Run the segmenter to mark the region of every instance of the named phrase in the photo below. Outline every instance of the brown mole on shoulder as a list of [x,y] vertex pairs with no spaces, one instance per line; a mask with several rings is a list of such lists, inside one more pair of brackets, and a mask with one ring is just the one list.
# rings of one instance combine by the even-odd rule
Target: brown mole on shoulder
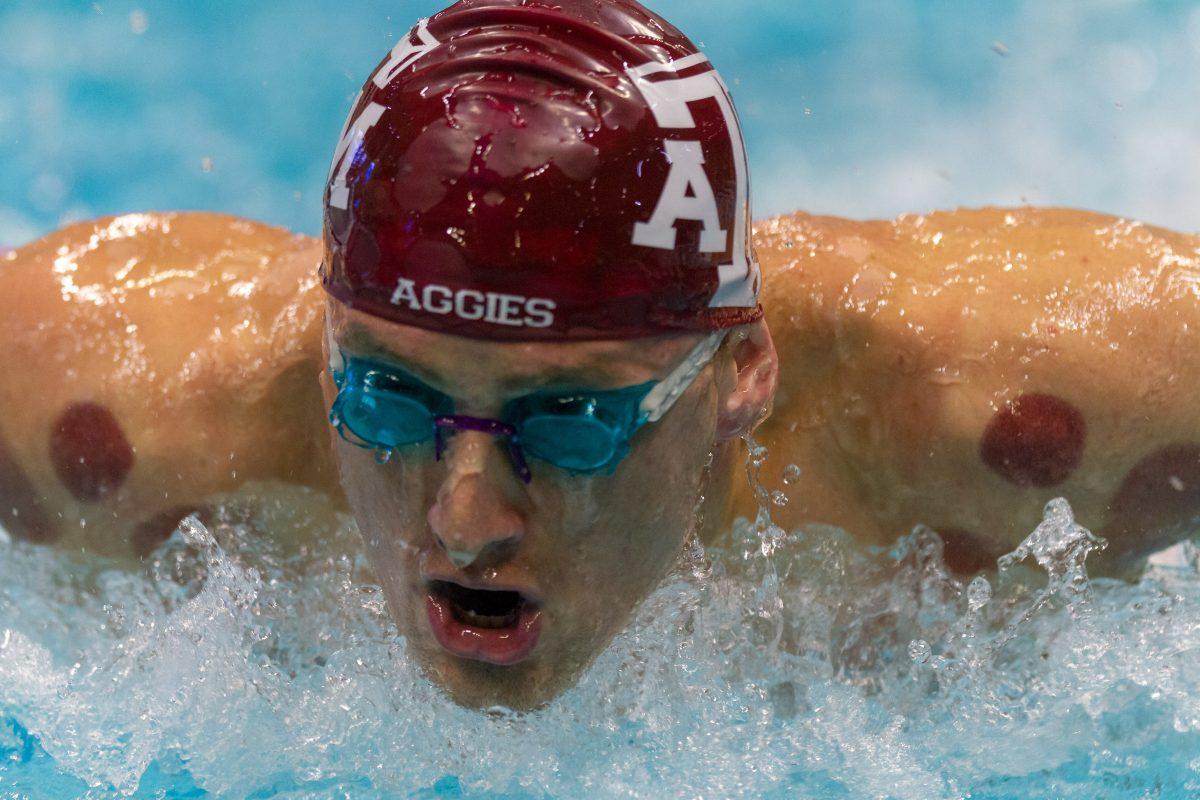
[[96,502],[109,495],[123,484],[134,463],[134,453],[121,427],[111,412],[104,406],[89,402],[73,403],[63,411],[54,423],[50,434],[49,449],[50,458],[59,479],[72,495],[83,502]]
[[0,438],[0,526],[19,539],[42,544],[48,544],[58,539],[62,532],[53,523],[42,505],[31,481],[18,464],[4,442]]
[[1023,487],[1051,487],[1063,482],[1079,466],[1086,439],[1086,425],[1082,414],[1073,405],[1055,396],[1046,394],[1022,394],[1010,401],[994,415],[985,430],[980,443],[980,458],[988,467],[1013,484]]
[[997,561],[1004,552],[986,538],[962,529],[950,527],[940,527],[935,530],[943,542],[943,562],[948,571],[959,576],[973,576],[982,571],[995,567]]
[[[1140,545],[1137,549],[1154,548],[1168,544],[1169,540],[1158,541],[1164,535],[1169,535],[1174,527],[1187,525],[1200,518],[1200,443],[1180,442],[1159,449],[1147,455],[1131,468],[1117,490],[1109,507],[1108,522],[1102,533],[1107,537],[1124,539],[1123,546]],[[1137,543],[1131,542],[1132,537],[1145,540]]]

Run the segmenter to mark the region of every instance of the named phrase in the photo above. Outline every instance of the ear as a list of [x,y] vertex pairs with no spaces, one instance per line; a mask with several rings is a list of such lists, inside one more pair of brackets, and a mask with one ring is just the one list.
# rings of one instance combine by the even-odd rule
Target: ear
[[732,335],[729,343],[736,373],[736,381],[720,394],[716,433],[719,443],[748,434],[769,415],[778,380],[778,358],[773,341],[765,321],[761,319],[742,328]]

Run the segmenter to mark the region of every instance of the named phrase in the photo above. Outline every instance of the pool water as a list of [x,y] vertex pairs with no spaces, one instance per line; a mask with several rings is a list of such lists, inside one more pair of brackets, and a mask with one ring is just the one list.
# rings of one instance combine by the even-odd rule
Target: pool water
[[[740,525],[729,551],[692,549],[578,686],[537,714],[473,713],[450,704],[421,676],[394,633],[347,519],[309,550],[288,546],[293,511],[314,499],[281,487],[251,487],[210,530],[190,520],[141,571],[18,543],[0,542],[0,797],[484,798],[1174,798],[1200,795],[1200,558],[1186,545],[1132,583],[1086,577],[1087,555],[1101,544],[1071,521],[1066,503],[1049,506],[1043,526],[989,580],[959,581],[946,575],[932,531],[899,532],[894,548],[866,553],[834,529],[779,530],[769,520],[773,499],[806,491],[800,481],[763,488],[758,519]],[[1029,202],[1089,207],[1191,230],[1200,211],[1200,161],[1191,156],[1200,115],[1190,79],[1200,67],[1200,13],[1181,3],[1131,3],[762,2],[664,1],[655,6],[701,42],[731,85],[745,124],[760,215],[794,208],[864,217],[968,204]],[[150,208],[214,208],[317,232],[320,192],[334,140],[359,84],[397,35],[438,4],[403,0],[339,3],[8,0],[0,8],[0,244],[19,244],[76,218]],[[237,502],[267,497],[257,524],[247,526]],[[764,454],[751,447],[750,480]]]
[[[342,524],[315,549],[288,550],[285,539],[254,534],[238,513],[208,529],[189,519],[138,574],[20,543],[5,543],[0,561],[0,792],[17,797],[479,798],[696,797],[860,798],[1175,798],[1200,793],[1200,582],[1192,552],[1176,567],[1153,567],[1136,583],[1087,578],[1086,558],[1103,543],[1073,522],[1066,501],[1052,501],[1043,522],[993,576],[962,583],[945,574],[937,535],[919,528],[886,551],[861,552],[837,529],[784,531],[770,522],[771,487],[762,487],[760,516],[737,527],[735,546],[724,552],[691,546],[677,569],[576,687],[537,713],[471,712],[452,705],[424,680],[389,627],[381,595],[364,566],[351,523]],[[297,504],[280,486],[252,489],[283,507]],[[750,476],[769,453],[751,448]],[[795,496],[804,482],[774,489]],[[271,528],[269,512],[254,525]]]
[[[816,0],[800,3],[777,0],[660,0],[652,5],[702,45],[730,85],[745,128],[757,216],[793,210],[870,217],[967,205],[1032,203],[1090,208],[1190,231],[1200,229],[1200,159],[1195,157],[1200,105],[1195,102],[1194,76],[1200,73],[1200,8],[1181,2],[994,0],[960,3],[939,0]],[[357,89],[399,35],[442,0],[360,0],[356,3],[210,0],[184,3],[167,0],[5,0],[0,6],[0,244],[20,244],[73,219],[151,209],[217,209],[316,233],[320,226],[320,195],[335,142]]]

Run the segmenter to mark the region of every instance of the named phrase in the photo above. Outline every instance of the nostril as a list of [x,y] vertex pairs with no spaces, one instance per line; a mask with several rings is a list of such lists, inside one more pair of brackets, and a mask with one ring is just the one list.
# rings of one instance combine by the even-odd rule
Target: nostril
[[460,543],[456,548],[440,536],[434,535],[438,544],[456,568],[463,569],[472,565],[481,565],[502,563],[512,557],[520,540],[520,536],[511,536],[507,538],[496,539],[483,543],[477,548],[463,548]]
[[439,543],[449,558],[456,568],[462,569],[472,564],[478,555],[477,551],[456,550],[449,547],[439,539]]

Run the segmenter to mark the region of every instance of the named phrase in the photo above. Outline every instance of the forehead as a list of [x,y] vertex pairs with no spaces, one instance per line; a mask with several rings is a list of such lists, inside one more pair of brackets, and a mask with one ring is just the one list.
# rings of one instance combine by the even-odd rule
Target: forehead
[[703,335],[686,333],[636,339],[557,342],[498,342],[444,334],[380,319],[332,302],[326,308],[336,343],[353,353],[397,361],[440,383],[456,386],[468,381],[501,389],[522,388],[559,383],[619,387],[661,378],[680,362]]

